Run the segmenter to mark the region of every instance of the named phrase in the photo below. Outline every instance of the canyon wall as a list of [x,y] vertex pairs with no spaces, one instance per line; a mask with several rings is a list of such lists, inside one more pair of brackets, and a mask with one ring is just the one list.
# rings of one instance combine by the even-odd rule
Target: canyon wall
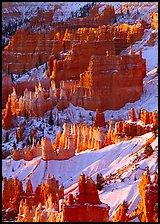
[[[7,73],[8,75],[8,70],[10,73],[21,74],[30,70],[38,65],[41,65],[47,62],[49,55],[54,51],[55,55],[57,53],[55,49],[62,50],[63,50],[63,47],[61,41],[56,38],[56,33],[54,30],[47,34],[39,33],[38,31],[35,33],[27,33],[24,29],[20,29],[16,31],[16,32],[10,40],[8,45],[5,47],[3,52],[2,53],[2,57],[3,71]],[[53,48],[55,44],[59,48]]]
[[[48,71],[50,78],[55,80],[56,84],[58,88],[61,80],[78,80],[80,79],[79,75],[87,70],[87,69],[91,56],[102,56],[106,55],[106,51],[108,51],[107,55],[118,55],[124,49],[136,41],[141,39],[145,28],[142,21],[134,25],[121,24],[116,26],[105,25],[99,26],[96,28],[84,28],[70,29],[65,27],[65,31],[61,33],[55,28],[47,33],[40,33],[38,30],[34,33],[23,29],[17,30],[15,34],[10,41],[2,53],[3,66],[2,68],[4,72],[10,75],[14,73],[21,75],[33,68],[45,63],[49,60],[49,71]],[[8,82],[4,79],[3,96],[3,108],[9,93],[11,92],[12,85],[14,86],[18,96],[22,94],[27,87],[29,91],[34,91],[35,86],[38,85],[38,81],[34,78],[27,78],[24,80],[19,81],[14,84],[4,84]],[[109,7],[99,17],[104,18],[111,14],[106,13],[110,6],[106,6]],[[49,85],[49,81],[44,81],[44,86]],[[84,22],[87,17],[81,18]],[[68,22],[64,22],[65,25]]]
[[[121,56],[117,55],[97,56],[92,56],[87,69],[85,72],[80,74],[80,86],[76,88],[74,92],[71,97],[71,102],[76,106],[80,106],[88,110],[96,110],[97,108],[101,111],[115,109],[113,110],[119,109],[123,106],[128,102],[134,102],[139,99],[143,91],[143,78],[146,73],[146,60],[142,58],[141,52],[138,54],[134,54],[133,52],[130,54]],[[86,96],[85,91],[89,91],[90,94]],[[125,85],[123,84],[125,79]]]

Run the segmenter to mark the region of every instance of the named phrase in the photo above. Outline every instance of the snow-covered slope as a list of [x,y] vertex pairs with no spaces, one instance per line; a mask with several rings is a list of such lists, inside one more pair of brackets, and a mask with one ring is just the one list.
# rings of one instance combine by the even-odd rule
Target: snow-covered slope
[[[150,157],[144,159],[144,150],[146,141],[152,137],[154,133],[148,133],[142,136],[136,137],[131,140],[119,142],[121,143],[111,145],[96,151],[91,151],[89,150],[84,152],[78,153],[73,157],[68,160],[62,161],[53,161],[55,160],[46,161],[42,160],[40,156],[30,161],[23,161],[25,160],[14,161],[11,159],[2,160],[2,170],[3,176],[10,177],[14,177],[18,176],[19,179],[23,181],[25,189],[25,180],[30,177],[34,190],[38,184],[45,181],[48,174],[54,175],[61,186],[62,182],[65,188],[65,194],[69,191],[75,194],[78,190],[77,186],[78,178],[81,172],[91,176],[95,182],[97,173],[102,173],[106,180],[112,173],[111,183],[107,184],[99,193],[101,201],[108,204],[111,208],[110,213],[110,217],[117,205],[125,199],[129,202],[132,201],[129,210],[130,213],[135,208],[140,197],[138,193],[138,185],[140,176],[144,171],[146,166],[150,167],[151,178],[154,172],[154,171],[158,169],[158,162],[157,158],[158,154],[158,137],[151,144],[154,151]],[[137,180],[133,181],[136,175]],[[124,181],[122,183],[121,181],[123,177]],[[15,171],[11,171],[13,167]]]

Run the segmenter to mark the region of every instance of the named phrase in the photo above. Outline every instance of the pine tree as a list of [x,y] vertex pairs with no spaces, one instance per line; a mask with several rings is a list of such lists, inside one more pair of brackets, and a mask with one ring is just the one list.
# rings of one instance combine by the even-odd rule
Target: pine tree
[[45,70],[49,70],[48,69],[47,57],[46,59]]
[[53,119],[52,110],[50,111],[50,115],[49,119],[48,124],[53,125],[54,123]]
[[8,142],[9,140],[9,133],[7,132],[6,131],[5,142]]
[[10,75],[10,67],[8,63],[8,75]]
[[26,69],[24,64],[23,74],[26,73]]

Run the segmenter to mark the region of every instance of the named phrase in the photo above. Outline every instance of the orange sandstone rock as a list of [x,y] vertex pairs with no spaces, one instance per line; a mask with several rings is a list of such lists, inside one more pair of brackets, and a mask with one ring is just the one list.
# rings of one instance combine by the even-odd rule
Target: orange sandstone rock
[[137,208],[136,213],[138,217],[141,222],[158,222],[158,180],[158,175],[156,171],[154,174],[154,179],[152,182],[150,176],[149,169],[150,168],[146,167],[146,172],[142,175],[141,180],[139,184],[139,192],[141,197],[141,201],[138,204]]
[[112,222],[128,222],[129,218],[128,217],[127,211],[128,213],[128,206],[126,201],[122,202],[124,203],[119,204],[119,205],[116,210],[116,212],[113,216],[112,218]]
[[8,101],[6,105],[6,109],[3,116],[2,123],[2,127],[6,130],[7,130],[13,127],[14,126],[13,119],[14,118],[13,114],[11,110],[11,99],[9,94],[9,98]]
[[86,179],[84,174],[82,174],[79,178],[79,192],[78,199],[73,200],[75,199],[74,198],[72,194],[70,194],[69,199],[66,204],[63,205],[63,216],[62,221],[67,222],[65,221],[76,222],[81,221],[79,222],[97,221],[99,222],[108,221],[109,215],[109,211],[110,207],[107,205],[100,202],[97,190],[95,184],[91,178]]

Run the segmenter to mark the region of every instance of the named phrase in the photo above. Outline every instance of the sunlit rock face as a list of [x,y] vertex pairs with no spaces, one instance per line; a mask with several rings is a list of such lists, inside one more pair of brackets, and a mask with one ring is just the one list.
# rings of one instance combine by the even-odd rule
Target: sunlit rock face
[[[38,65],[40,65],[46,63],[53,50],[52,48],[55,41],[56,42],[55,32],[54,31],[47,34],[39,33],[38,31],[35,33],[31,33],[27,32],[23,29],[20,29],[16,31],[16,32],[10,40],[9,44],[5,47],[3,53],[2,51],[3,59],[3,69],[6,73],[9,70],[10,73],[21,74],[25,72],[30,70]],[[61,50],[63,49],[62,44],[59,40],[59,42],[61,45]],[[56,48],[55,50],[54,49],[56,55]]]
[[151,181],[151,177],[150,175],[149,168],[147,165],[145,173],[142,174],[141,179],[139,185],[139,192],[141,199],[138,203],[136,210],[132,212],[130,216],[133,217],[139,217],[137,218],[141,221],[139,222],[158,222],[158,173],[156,172],[155,171],[153,181]]
[[[80,75],[80,80],[81,86],[76,88],[72,96],[71,101],[74,105],[83,107],[90,110],[96,110],[97,108],[101,111],[113,109],[119,109],[123,106],[128,102],[133,102],[139,99],[143,91],[143,78],[145,74],[145,59],[142,59],[141,54],[128,54],[130,55],[118,56],[120,55],[100,56],[92,56],[87,70]],[[86,95],[84,94],[86,91]]]
[[12,113],[11,106],[11,99],[9,94],[9,98],[8,101],[6,105],[6,109],[3,110],[2,115],[2,127],[6,130],[7,130],[14,127],[14,123],[13,118],[14,120],[14,114]]
[[26,183],[27,187],[26,189],[25,200],[21,200],[19,204],[18,221],[19,222],[29,222],[27,221],[36,222],[42,222],[42,221],[46,222],[51,221],[55,221],[57,215],[59,211],[59,199],[63,199],[64,197],[64,189],[63,184],[59,189],[59,186],[58,181],[53,177],[47,176],[46,183],[42,183],[36,187],[37,188],[33,191],[32,187],[32,183],[29,181]]
[[158,13],[154,13],[153,16],[152,24],[155,30],[158,30]]
[[64,130],[62,134],[59,132],[57,133],[55,141],[53,145],[54,150],[55,149],[59,149],[59,154],[63,148],[68,150],[67,150],[63,152],[69,153],[69,150],[77,150],[77,152],[79,152],[94,148],[95,149],[99,149],[104,146],[105,140],[105,132],[100,127],[88,126],[84,124],[71,124],[73,125],[68,124],[64,124]]
[[129,218],[128,217],[127,211],[128,213],[128,207],[127,202],[124,201],[123,203],[119,204],[117,208],[116,207],[116,211],[112,218],[112,222],[128,222]]
[[96,185],[93,180],[89,177],[86,178],[84,174],[81,174],[79,178],[78,184],[79,188],[79,194],[75,197],[71,194],[70,193],[66,201],[64,202],[63,207],[63,217],[62,221],[67,222],[65,221],[76,222],[91,222],[96,221],[100,222],[108,221],[110,207],[106,204],[101,203],[100,198],[99,200],[98,192],[96,188]]
[[[22,95],[23,96],[18,96],[17,93],[16,88],[13,88],[13,91],[9,97],[8,96],[8,101],[11,101],[11,109],[12,113],[18,115],[22,116],[27,115],[33,117],[39,117],[43,116],[44,113],[50,110],[52,110],[57,103],[57,91],[55,88],[54,82],[52,79],[51,83],[49,82],[46,88],[47,89],[43,88],[43,86],[40,81],[37,86],[34,86],[34,91],[29,91],[26,87],[25,89]],[[63,99],[61,103],[61,107],[65,108],[65,105],[67,108],[69,104],[67,99]]]

